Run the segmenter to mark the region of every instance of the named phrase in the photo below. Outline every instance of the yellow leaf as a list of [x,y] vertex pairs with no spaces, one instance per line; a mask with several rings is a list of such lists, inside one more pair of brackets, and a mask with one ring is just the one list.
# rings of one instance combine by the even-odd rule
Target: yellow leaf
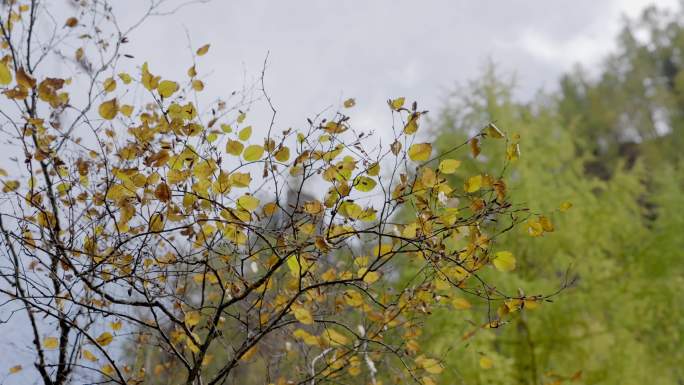
[[495,254],[495,258],[492,262],[497,269],[504,272],[508,272],[514,270],[516,266],[516,260],[512,253],[508,251],[500,251]]
[[300,266],[296,255],[293,254],[287,258],[286,262],[292,276],[295,277],[299,277],[300,273]]
[[244,195],[239,198],[238,197],[237,203],[239,207],[250,212],[253,212],[258,206],[260,202],[259,199],[258,199],[251,195]]
[[48,350],[50,350],[57,349],[59,345],[59,341],[58,338],[54,337],[47,337],[43,339],[43,347]]
[[410,114],[409,119],[404,128],[404,133],[408,135],[411,135],[418,131],[418,118],[420,117],[420,113],[418,112],[414,112]]
[[20,372],[22,370],[22,366],[20,365],[16,365],[11,367],[10,366],[9,372],[10,374],[14,374]]
[[83,349],[82,352],[83,357],[87,360],[93,362],[97,361],[98,359],[93,353],[85,349]]
[[420,365],[429,373],[434,374],[438,374],[442,372],[443,368],[438,360],[431,358],[425,358],[420,361]]
[[479,139],[477,138],[472,138],[469,143],[470,145],[471,155],[475,158],[481,153],[481,149],[479,145]]
[[477,175],[469,178],[466,182],[464,188],[465,192],[472,193],[477,191],[482,187],[483,179],[482,175]]
[[131,76],[127,73],[126,73],[123,72],[118,74],[119,78],[121,79],[124,84],[129,84],[132,80]]
[[343,216],[352,219],[358,219],[360,215],[361,215],[363,211],[361,207],[357,204],[349,201],[346,201],[339,205],[339,213]]
[[507,159],[513,161],[519,159],[520,153],[520,148],[518,143],[511,143],[507,148]]
[[440,162],[440,163],[438,168],[441,173],[446,174],[453,174],[460,165],[461,161],[453,159],[445,159]]
[[249,145],[245,150],[243,154],[244,159],[249,162],[254,161],[260,160],[263,154],[264,150],[263,146],[257,145]]
[[566,212],[567,211],[573,206],[571,202],[567,201],[561,203],[560,207],[560,211],[562,212]]
[[249,173],[245,173],[235,172],[230,175],[230,180],[234,187],[243,188],[249,187],[249,185],[251,182],[251,176]]
[[149,224],[150,230],[150,231],[155,232],[161,232],[164,228],[164,219],[162,214],[156,213],[151,216]]
[[12,181],[2,181],[3,187],[2,191],[5,193],[14,191],[18,189],[20,185],[20,182],[15,180],[10,180]]
[[375,163],[368,167],[368,168],[367,172],[369,176],[375,176],[379,175],[380,171],[380,167],[379,163]]
[[112,376],[115,372],[114,368],[110,365],[112,364],[106,364],[101,367],[102,374],[103,373],[108,376]]
[[118,111],[118,106],[116,98],[103,102],[99,107],[99,113],[101,117],[107,120],[111,120],[114,119]]
[[149,90],[153,90],[158,86],[159,78],[158,76],[155,76],[149,71],[147,62],[145,62],[142,67],[142,76],[141,81],[144,87]]
[[122,322],[123,321],[119,320],[115,322],[110,322],[109,325],[112,330],[117,331],[121,329],[122,327]]
[[344,107],[346,108],[350,108],[356,105],[355,99],[351,98],[344,100]]
[[210,44],[206,44],[197,49],[196,53],[198,56],[202,56],[206,54],[208,51],[210,47]]
[[249,139],[252,133],[252,127],[250,126],[248,126],[244,128],[239,132],[238,137],[241,141],[245,141]]
[[487,136],[497,139],[503,138],[505,136],[504,135],[494,123],[489,123],[486,129]]
[[159,93],[162,97],[167,98],[169,97],[179,89],[179,85],[176,82],[168,80],[164,80],[159,83],[158,88],[157,88]]
[[541,225],[543,230],[547,232],[552,232],[554,231],[554,227],[552,223],[548,217],[544,216],[540,216],[539,218],[539,222]]
[[364,301],[363,300],[363,296],[358,292],[352,289],[349,289],[344,292],[344,298],[346,303],[350,306],[357,307],[363,305]]
[[255,345],[250,348],[240,357],[240,361],[245,362],[249,361],[255,354],[257,351],[257,345]]
[[346,336],[339,332],[331,328],[327,328],[322,334],[323,339],[331,346],[342,346],[348,344],[349,340]]
[[12,79],[12,75],[10,71],[10,70],[5,62],[0,61],[0,85],[6,85],[11,83]]
[[529,219],[527,223],[527,230],[529,235],[533,237],[538,237],[542,235],[544,231],[543,226],[539,221],[533,219]]
[[304,211],[309,214],[313,215],[317,215],[322,212],[324,208],[321,202],[317,200],[313,200],[315,201],[308,201],[304,203]]
[[398,110],[403,106],[405,102],[405,98],[404,97],[400,97],[390,101],[390,107],[394,110]]
[[192,86],[193,90],[198,91],[198,92],[203,90],[204,88],[204,83],[200,80],[196,79],[192,81]]
[[281,147],[274,155],[277,161],[281,162],[285,162],[289,160],[290,154],[290,149],[287,147]]
[[129,105],[123,105],[121,106],[120,106],[119,110],[124,116],[129,117],[130,117],[133,111],[133,106]]
[[196,325],[200,322],[201,318],[201,316],[200,312],[196,311],[190,311],[185,314],[185,324],[189,327],[191,327]]
[[420,143],[418,144],[414,144],[410,146],[408,153],[410,159],[414,161],[426,161],[430,158],[432,151],[432,145],[429,143]]
[[463,298],[459,297],[457,297],[452,300],[452,305],[455,309],[464,310],[469,309],[472,307],[471,303],[467,300]]
[[105,346],[111,343],[113,339],[113,335],[109,332],[105,332],[96,338],[96,342],[101,346]]
[[380,278],[380,274],[378,272],[374,271],[369,271],[365,273],[363,280],[363,281],[368,284],[371,284],[375,282]]
[[485,369],[489,369],[493,367],[493,363],[494,364],[492,359],[486,356],[482,356],[479,361],[479,364],[481,368]]
[[372,190],[373,190],[377,183],[374,179],[367,177],[363,176],[359,176],[361,177],[357,177],[354,183],[354,188],[360,191],[364,192],[368,192]]
[[293,313],[296,319],[303,324],[307,324],[308,325],[313,323],[313,316],[312,316],[310,311],[304,307],[299,305],[293,305],[292,308]]
[[232,140],[228,140],[226,144],[226,152],[232,155],[239,156],[242,152],[244,148],[244,145],[239,141]]
[[116,81],[115,81],[111,76],[104,81],[103,87],[106,93],[108,93],[112,92],[116,89],[117,85]]

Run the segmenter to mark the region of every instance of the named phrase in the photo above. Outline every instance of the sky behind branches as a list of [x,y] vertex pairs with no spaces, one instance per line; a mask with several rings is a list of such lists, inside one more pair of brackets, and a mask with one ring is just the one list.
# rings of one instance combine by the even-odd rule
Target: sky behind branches
[[[517,75],[517,96],[530,99],[540,89],[553,90],[561,74],[579,63],[591,71],[613,47],[624,16],[635,17],[654,0],[557,1],[531,0],[498,1],[494,0],[467,1],[439,0],[421,2],[378,0],[269,2],[248,0],[214,1],[204,4],[189,5],[172,15],[153,18],[135,33],[129,48],[138,60],[148,60],[153,69],[163,76],[182,77],[191,61],[190,53],[203,44],[212,43],[210,53],[199,62],[200,73],[211,71],[206,80],[208,95],[219,97],[258,77],[267,54],[266,86],[278,110],[277,127],[284,128],[305,124],[305,119],[331,106],[337,107],[347,97],[356,97],[357,106],[352,115],[355,125],[378,130],[390,121],[385,102],[388,98],[402,96],[419,101],[420,107],[436,111],[447,95],[459,85],[478,76],[489,59],[497,64],[503,73]],[[676,7],[678,0],[657,0],[657,6]],[[132,6],[121,13],[123,17],[136,15]],[[123,4],[136,1],[121,1],[116,4],[123,10]]]
[[[438,110],[448,93],[468,80],[477,77],[489,59],[504,72],[517,75],[517,96],[531,99],[539,89],[553,90],[561,74],[579,63],[589,70],[599,65],[601,58],[613,49],[623,16],[636,17],[645,6],[655,2],[647,0],[585,0],[563,1],[533,0],[463,0],[391,1],[387,0],[297,1],[216,0],[186,6],[174,14],[151,18],[134,33],[124,52],[134,56],[129,63],[132,68],[147,60],[154,73],[170,79],[184,79],[195,49],[206,43],[211,43],[210,53],[198,60],[198,70],[204,77],[208,99],[224,96],[249,84],[260,75],[267,53],[266,86],[278,111],[276,126],[278,130],[305,125],[307,119],[331,106],[336,109],[346,98],[355,97],[358,105],[351,113],[355,126],[380,131],[389,123],[390,115],[385,100],[403,95],[410,101],[417,100],[421,109]],[[19,316],[9,324],[1,325],[0,344],[22,345],[31,339]],[[135,22],[147,2],[140,0],[116,0],[113,4],[123,27]],[[30,368],[31,351],[20,349],[24,357],[7,356],[14,348],[0,350],[0,384],[9,367],[18,363]],[[10,380],[31,383],[32,370]],[[262,109],[254,124],[258,130],[267,122]],[[657,0],[657,6],[677,7],[677,0]]]

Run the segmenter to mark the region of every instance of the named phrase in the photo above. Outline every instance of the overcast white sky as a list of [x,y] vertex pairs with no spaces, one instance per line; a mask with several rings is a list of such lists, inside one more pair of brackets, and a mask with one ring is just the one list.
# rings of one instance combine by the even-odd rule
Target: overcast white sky
[[[202,44],[211,43],[210,53],[199,60],[200,73],[208,74],[206,94],[216,97],[228,94],[244,85],[245,73],[249,79],[258,75],[266,54],[270,52],[267,87],[279,112],[276,124],[279,129],[305,124],[305,119],[349,97],[355,97],[358,103],[352,115],[355,124],[381,131],[388,118],[387,99],[399,96],[418,101],[422,108],[437,110],[448,92],[458,84],[476,77],[489,57],[499,64],[502,72],[518,74],[518,96],[529,99],[539,88],[553,89],[560,75],[578,62],[591,69],[612,48],[622,15],[637,16],[645,6],[655,2],[662,7],[677,7],[678,0],[450,0],[396,1],[386,0],[304,1],[215,0],[209,3],[189,6],[173,15],[151,19],[133,35],[126,52],[135,55],[132,65],[148,61],[154,73],[173,79],[185,79],[185,72],[192,62],[190,53]],[[13,325],[0,325],[0,346],[13,345],[0,351],[0,384],[30,384],[36,379],[30,365],[31,351],[20,348],[31,338],[13,321]],[[112,2],[124,25],[138,15],[143,0],[119,0]],[[18,375],[5,378],[8,368],[18,362],[28,369]],[[193,46],[192,51],[188,47],[188,36]]]
[[[279,111],[277,124],[283,128],[304,124],[306,118],[349,97],[356,97],[358,107],[353,112],[354,122],[377,130],[387,123],[388,113],[385,102],[390,97],[405,96],[427,109],[436,110],[447,93],[457,85],[477,76],[488,59],[493,59],[505,73],[517,73],[519,97],[529,98],[540,88],[553,89],[559,76],[578,62],[588,67],[595,66],[612,47],[623,15],[637,16],[645,6],[655,3],[663,7],[676,7],[678,0],[578,0],[568,1],[528,0],[458,0],[394,1],[388,0],[302,1],[213,0],[209,3],[190,6],[172,16],[152,19],[134,35],[129,48],[139,61],[147,59],[154,70],[168,77],[182,78],[190,62],[188,35],[194,48],[206,43],[212,43],[210,53],[200,61],[200,71],[213,71],[207,82],[209,95],[224,95],[243,84],[244,74],[256,76],[266,55],[270,51],[266,85]],[[116,3],[122,10],[125,4],[144,3],[139,0],[120,0]],[[125,12],[133,16],[133,7]]]

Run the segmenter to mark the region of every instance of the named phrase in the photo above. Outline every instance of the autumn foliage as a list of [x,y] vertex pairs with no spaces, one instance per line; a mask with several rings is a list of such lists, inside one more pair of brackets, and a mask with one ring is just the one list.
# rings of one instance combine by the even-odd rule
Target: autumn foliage
[[[271,105],[263,75],[260,80],[261,100],[273,113],[265,123],[252,118],[248,105],[231,105],[223,99],[198,106],[196,96],[203,91],[202,58],[211,52],[209,44],[198,48],[183,78],[167,79],[157,74],[161,64],[141,61],[133,72],[116,68],[128,35],[114,24],[96,29],[79,19],[89,14],[111,22],[113,17],[105,5],[82,5],[56,34],[64,39],[91,33],[74,57],[57,58],[74,69],[74,76],[61,77],[34,55],[42,43],[31,39],[33,26],[46,20],[39,1],[10,1],[4,8],[0,70],[3,139],[22,149],[15,168],[3,164],[1,204],[3,309],[20,309],[35,338],[23,344],[35,352],[34,368],[45,384],[104,382],[125,384],[159,382],[161,377],[188,384],[220,384],[247,377],[261,383],[395,383],[412,381],[433,385],[444,368],[439,359],[420,349],[421,322],[437,307],[467,308],[477,298],[490,303],[490,312],[463,339],[471,338],[479,329],[502,327],[510,314],[541,304],[547,296],[497,290],[496,277],[517,268],[515,255],[497,246],[497,237],[522,223],[533,237],[554,231],[550,220],[508,199],[506,168],[518,159],[520,138],[491,123],[475,128],[470,139],[438,155],[419,128],[427,112],[402,97],[389,100],[391,143],[381,143],[371,132],[353,127],[354,98],[346,100],[335,113],[313,119],[296,129],[277,127],[277,106]],[[495,169],[461,170],[461,159],[486,156],[480,149],[483,142],[503,147],[508,157]]]

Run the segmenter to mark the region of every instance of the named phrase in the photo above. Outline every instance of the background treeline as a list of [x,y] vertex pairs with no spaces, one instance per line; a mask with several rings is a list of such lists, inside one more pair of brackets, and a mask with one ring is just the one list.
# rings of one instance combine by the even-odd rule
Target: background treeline
[[[551,212],[567,199],[574,206],[565,213],[551,216],[557,231],[531,241],[511,232],[498,241],[518,256],[519,266],[507,283],[508,289],[523,288],[549,293],[568,276],[575,283],[552,303],[518,315],[512,323],[502,328],[485,330],[466,340],[462,338],[487,315],[486,303],[473,302],[470,310],[446,309],[423,328],[433,348],[442,353],[447,362],[443,383],[466,384],[684,384],[684,302],[681,295],[684,288],[684,170],[684,15],[650,8],[637,20],[627,21],[618,37],[617,51],[606,58],[601,69],[577,69],[561,78],[559,92],[539,94],[533,103],[520,103],[512,98],[514,83],[489,68],[482,77],[454,95],[435,122],[437,141],[445,150],[491,120],[499,126],[522,137],[521,159],[508,170],[517,184],[509,186],[516,202],[527,202],[534,211]],[[497,162],[494,156],[469,162]]]

